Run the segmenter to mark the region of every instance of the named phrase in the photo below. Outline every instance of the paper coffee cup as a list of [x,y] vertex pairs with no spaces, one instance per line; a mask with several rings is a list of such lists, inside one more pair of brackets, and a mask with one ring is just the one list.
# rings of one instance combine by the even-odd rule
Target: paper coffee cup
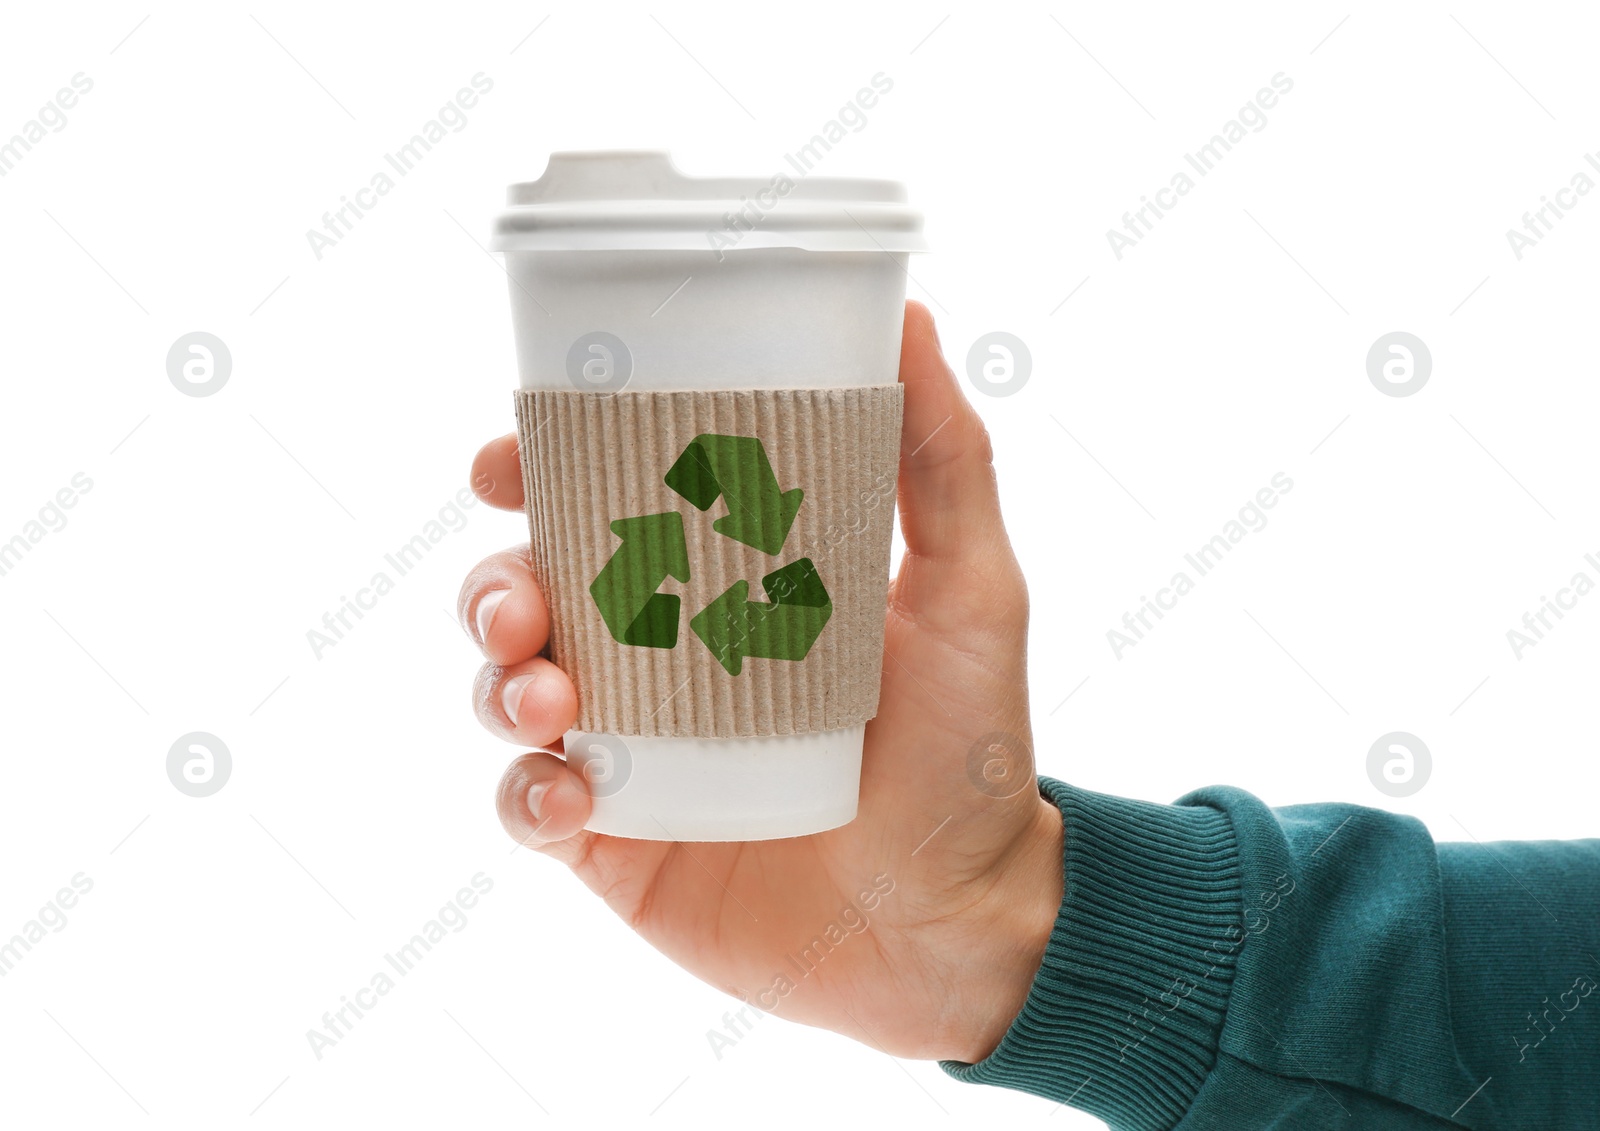
[[629,838],[697,841],[757,840],[803,835],[847,824],[856,815],[864,726],[877,710],[902,405],[898,369],[908,255],[925,250],[920,217],[894,182],[806,176],[796,168],[750,179],[684,177],[663,152],[554,153],[539,180],[511,186],[490,246],[506,253],[520,379],[516,402],[534,569],[551,611],[550,658],[574,679],[580,704],[578,728],[564,736],[568,762],[586,775],[595,802],[589,829]]

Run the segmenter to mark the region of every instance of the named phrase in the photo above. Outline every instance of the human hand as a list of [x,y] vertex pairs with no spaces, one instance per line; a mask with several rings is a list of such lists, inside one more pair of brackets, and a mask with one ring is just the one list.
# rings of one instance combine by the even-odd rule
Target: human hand
[[[901,1057],[977,1061],[991,1053],[1026,999],[1062,899],[1062,817],[1034,788],[1026,678],[1027,592],[1003,525],[988,434],[941,354],[932,317],[921,304],[907,303],[900,372],[905,408],[897,502],[906,551],[889,592],[879,713],[866,727],[858,817],[844,827],[804,837],[759,842],[686,844],[618,838],[584,830],[592,806],[584,779],[560,757],[562,736],[576,721],[577,697],[571,680],[543,655],[550,619],[525,546],[490,556],[469,574],[458,601],[462,623],[489,656],[473,687],[476,712],[487,729],[516,744],[543,748],[513,760],[497,789],[498,816],[513,838],[564,863],[647,941],[697,977],[782,1017],[835,1030]],[[474,462],[472,480],[480,496],[495,507],[520,510],[525,502],[514,434],[485,445]],[[1007,787],[982,789],[970,768],[975,741],[998,732],[1007,734]],[[862,920],[804,976],[788,961],[851,906]]]

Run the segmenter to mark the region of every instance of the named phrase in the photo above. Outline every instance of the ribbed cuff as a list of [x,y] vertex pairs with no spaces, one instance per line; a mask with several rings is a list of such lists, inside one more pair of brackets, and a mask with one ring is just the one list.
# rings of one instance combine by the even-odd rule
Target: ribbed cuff
[[1165,1131],[1183,1116],[1212,1066],[1242,937],[1239,854],[1230,820],[1222,811],[1205,807],[1160,805],[1097,794],[1040,776],[1039,792],[1062,810],[1064,826],[1064,895],[1047,949],[1024,1006],[993,1053],[976,1065],[942,1060],[941,1067],[958,1080],[1008,1087],[1060,1101],[1094,1114],[1119,1131]]

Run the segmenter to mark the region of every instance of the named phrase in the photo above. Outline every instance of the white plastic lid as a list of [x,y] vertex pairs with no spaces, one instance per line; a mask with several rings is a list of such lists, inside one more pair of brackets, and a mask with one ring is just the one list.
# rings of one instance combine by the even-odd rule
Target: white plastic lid
[[692,178],[680,173],[665,151],[553,152],[540,179],[509,186],[506,210],[496,217],[490,248],[497,251],[620,250],[701,250],[721,253],[752,249],[793,248],[815,251],[925,252],[921,214],[909,206],[904,185],[888,180],[814,177],[786,165],[766,178]]

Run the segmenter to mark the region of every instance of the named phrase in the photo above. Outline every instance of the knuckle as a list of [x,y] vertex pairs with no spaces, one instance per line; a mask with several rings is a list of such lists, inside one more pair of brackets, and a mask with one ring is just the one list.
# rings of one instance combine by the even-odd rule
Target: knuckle
[[1030,616],[1030,598],[1026,581],[1019,567],[1014,566],[1008,577],[999,588],[1000,599],[1007,621],[1016,627],[1026,629]]
[[500,723],[495,701],[497,690],[506,674],[506,668],[491,661],[481,665],[474,679],[472,690],[472,700],[475,713],[481,721],[498,729],[503,729]]
[[975,410],[970,410],[973,415],[968,429],[970,437],[969,448],[974,458],[992,469],[994,453],[992,437],[982,418],[977,416]]

